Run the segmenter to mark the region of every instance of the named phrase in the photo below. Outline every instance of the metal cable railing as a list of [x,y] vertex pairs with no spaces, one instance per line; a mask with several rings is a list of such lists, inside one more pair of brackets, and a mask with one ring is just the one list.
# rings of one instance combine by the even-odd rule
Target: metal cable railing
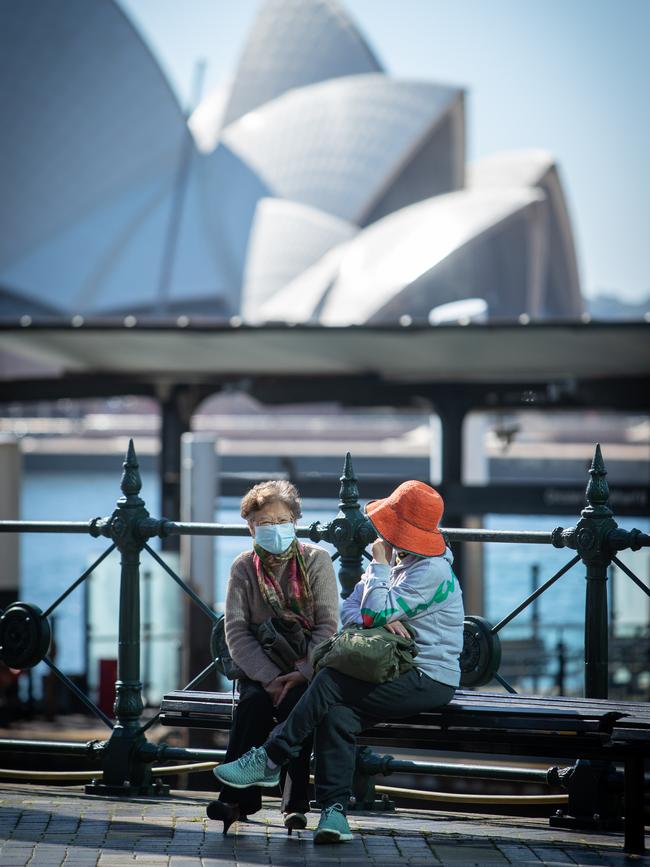
[[[110,546],[44,612],[29,603],[16,602],[0,613],[0,659],[13,669],[30,668],[42,661],[69,687],[86,707],[113,730],[110,739],[95,745],[93,755],[101,760],[103,779],[89,784],[88,791],[106,794],[151,794],[162,790],[152,779],[152,763],[161,757],[160,749],[146,741],[144,734],[158,720],[159,714],[141,725],[143,705],[140,677],[140,552],[145,550],[212,621],[219,617],[147,543],[154,537],[165,538],[173,535],[248,536],[248,528],[236,525],[179,522],[151,518],[140,495],[141,483],[135,449],[130,441],[121,482],[122,495],[112,515],[86,522],[28,521],[0,521],[0,532],[55,533],[84,533],[112,540]],[[629,531],[618,528],[608,504],[608,492],[601,452],[597,445],[586,493],[587,503],[576,526],[541,532],[448,528],[442,530],[449,541],[504,542],[551,545],[575,550],[577,555],[493,626],[477,617],[467,617],[461,667],[469,685],[481,685],[494,678],[509,692],[515,691],[498,672],[499,632],[580,561],[586,565],[585,696],[605,699],[607,695],[607,570],[612,561],[646,593],[650,592],[643,582],[614,555],[617,551],[650,545],[650,537],[636,529]],[[47,656],[52,632],[47,617],[117,548],[121,553],[119,611],[118,678],[116,682],[115,720],[114,724]],[[367,546],[377,537],[374,529],[360,509],[357,482],[348,453],[341,479],[339,513],[330,521],[297,528],[297,535],[317,543],[326,541],[335,547],[343,596],[348,594],[360,576]],[[191,689],[216,667],[213,661],[185,687]],[[175,759],[191,758],[194,752],[176,749]],[[205,751],[205,758],[219,761],[218,751]],[[0,750],[13,742],[0,742]]]

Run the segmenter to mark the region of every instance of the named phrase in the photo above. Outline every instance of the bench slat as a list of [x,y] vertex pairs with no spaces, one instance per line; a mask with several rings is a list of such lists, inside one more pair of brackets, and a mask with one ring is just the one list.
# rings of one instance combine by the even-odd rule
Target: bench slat
[[[618,703],[597,699],[566,700],[560,697],[513,696],[496,693],[458,691],[452,701],[444,708],[420,714],[414,718],[384,721],[366,732],[366,739],[391,743],[403,740],[411,745],[416,741],[423,746],[470,751],[505,750],[514,754],[524,754],[536,749],[542,754],[571,755],[580,751],[596,755],[610,747],[650,750],[650,708],[647,704],[630,702]],[[160,723],[169,726],[223,729],[231,728],[233,700],[232,693],[195,691],[175,691],[166,695],[162,701]]]
[[[466,702],[455,698],[450,704],[440,711],[423,712],[420,716],[424,720],[443,717],[447,719],[458,714],[498,715],[505,718],[524,718],[530,721],[535,718],[574,720],[611,720],[625,718],[625,711],[613,710],[611,706],[600,706],[596,708],[571,708],[556,706],[549,708],[537,703],[531,703],[527,701],[502,703],[498,702]],[[232,698],[219,693],[185,693],[178,691],[164,697],[161,706],[164,712],[187,712],[218,715],[224,712],[231,713]],[[650,713],[647,721],[650,726]]]
[[[465,707],[477,704],[502,710],[509,708],[531,707],[549,710],[555,708],[565,710],[576,710],[588,715],[604,710],[608,712],[619,711],[634,715],[650,721],[650,704],[638,702],[622,702],[603,699],[588,699],[572,697],[513,695],[500,693],[478,692],[458,690],[448,707],[461,706]],[[202,701],[232,704],[232,692],[186,691],[173,691],[164,696],[163,701],[180,698],[185,701]]]

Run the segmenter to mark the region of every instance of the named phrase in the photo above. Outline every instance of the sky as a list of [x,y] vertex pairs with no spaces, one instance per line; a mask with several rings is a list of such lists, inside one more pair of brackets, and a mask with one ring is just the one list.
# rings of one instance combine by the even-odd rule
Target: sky
[[[463,86],[467,92],[467,155],[470,160],[499,151],[531,147],[549,149],[558,161],[573,223],[583,291],[586,295],[613,294],[627,302],[638,303],[650,295],[650,57],[647,46],[650,33],[650,0],[340,0],[390,75],[400,78],[421,79]],[[118,0],[150,47],[185,110],[192,107],[196,65],[205,60],[204,94],[231,77],[260,0]]]

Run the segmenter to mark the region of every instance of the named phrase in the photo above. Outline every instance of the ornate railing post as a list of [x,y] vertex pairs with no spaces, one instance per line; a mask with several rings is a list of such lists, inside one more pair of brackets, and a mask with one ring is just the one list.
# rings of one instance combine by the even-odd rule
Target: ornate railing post
[[608,569],[611,562],[611,555],[607,544],[609,532],[617,527],[609,507],[609,491],[600,446],[597,445],[590,472],[590,478],[586,491],[587,506],[581,512],[582,517],[576,526],[577,549],[586,567],[585,638],[585,697],[608,698],[608,608],[607,589]]
[[363,571],[362,561],[365,547],[377,538],[377,534],[366,516],[362,513],[359,502],[359,491],[352,464],[351,456],[348,451],[345,460],[341,478],[339,511],[333,520],[324,525],[317,521],[310,526],[309,537],[314,542],[326,541],[335,546],[340,557],[339,578],[342,599],[349,596]]
[[95,520],[93,535],[103,535],[112,539],[121,555],[119,610],[118,664],[114,710],[116,721],[113,731],[102,752],[103,781],[93,783],[85,788],[90,793],[115,795],[160,793],[160,785],[152,785],[150,764],[141,760],[141,753],[146,749],[144,736],[140,731],[140,719],[143,707],[140,673],[140,554],[148,538],[160,534],[163,522],[151,519],[143,501],[139,495],[142,484],[133,442],[130,440],[121,481],[122,494],[112,515],[108,518]]
[[629,548],[635,550],[641,547],[642,532],[635,529],[628,531],[619,529],[609,505],[609,490],[606,478],[607,473],[599,444],[597,444],[589,473],[590,477],[586,491],[586,505],[576,526],[568,529],[556,528],[552,535],[552,542],[557,547],[567,547],[576,549],[586,567],[585,640],[585,656],[584,693],[587,698],[608,698],[608,611],[607,588],[608,570],[617,550]]

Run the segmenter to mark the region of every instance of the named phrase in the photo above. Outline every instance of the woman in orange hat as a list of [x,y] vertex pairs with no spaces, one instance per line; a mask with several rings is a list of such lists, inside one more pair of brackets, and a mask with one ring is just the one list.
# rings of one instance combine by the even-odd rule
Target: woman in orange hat
[[368,627],[383,625],[392,632],[409,636],[403,622],[408,621],[418,649],[417,669],[433,680],[455,688],[459,683],[460,672],[458,658],[461,650],[464,614],[461,591],[452,568],[453,556],[438,527],[445,507],[442,498],[434,488],[420,481],[406,481],[387,498],[370,502],[366,508],[366,514],[380,537],[372,546],[373,560],[350,596],[342,605],[342,621],[344,626],[356,623]]
[[379,537],[372,546],[373,559],[342,607],[342,625],[383,626],[391,632],[408,635],[404,623],[408,623],[418,649],[414,667],[388,683],[373,684],[328,668],[320,670],[292,712],[266,743],[234,762],[215,768],[217,778],[234,787],[276,785],[282,766],[299,753],[303,741],[313,733],[316,759],[316,795],[323,812],[314,835],[314,843],[344,842],[353,839],[345,815],[351,790],[355,758],[356,736],[367,727],[382,720],[408,717],[449,703],[460,680],[459,656],[462,649],[464,612],[460,587],[452,569],[453,557],[438,526],[445,506],[437,491],[420,481],[408,481],[399,486],[389,497],[369,503],[365,511]]

